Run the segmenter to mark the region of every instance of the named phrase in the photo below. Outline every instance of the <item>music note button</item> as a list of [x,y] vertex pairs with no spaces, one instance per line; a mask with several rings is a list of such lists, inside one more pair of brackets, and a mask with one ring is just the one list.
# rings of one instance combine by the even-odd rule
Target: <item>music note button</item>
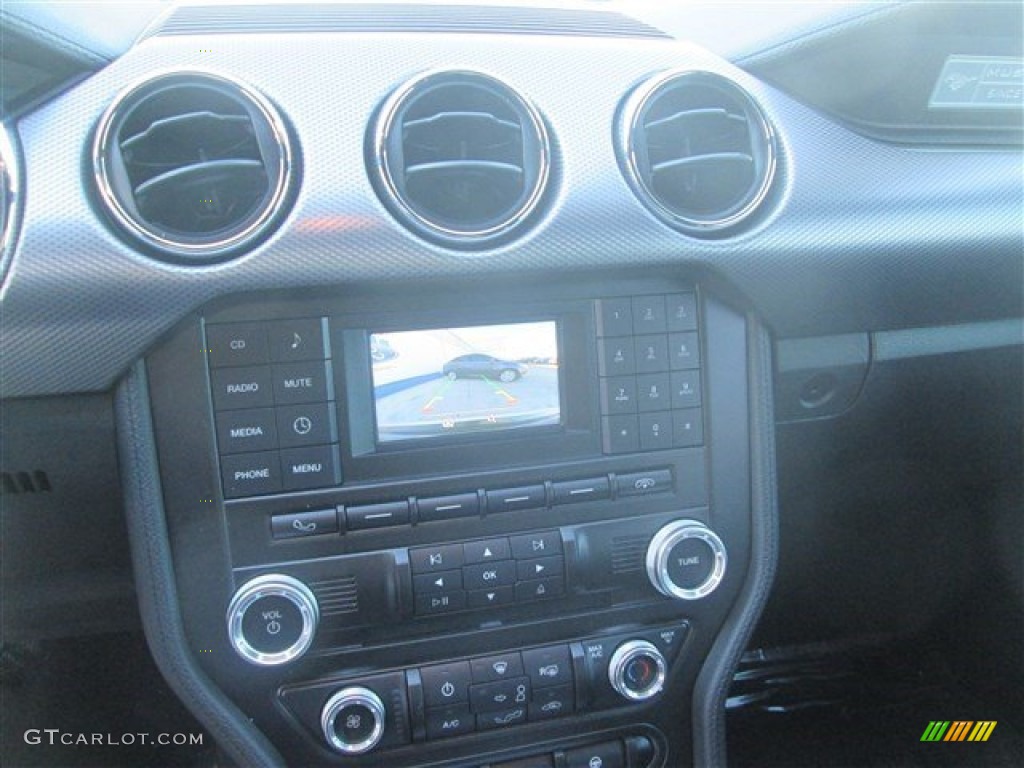
[[300,319],[276,321],[269,325],[269,335],[270,353],[272,362],[290,362],[325,359],[325,351],[323,323],[322,318],[304,318]]

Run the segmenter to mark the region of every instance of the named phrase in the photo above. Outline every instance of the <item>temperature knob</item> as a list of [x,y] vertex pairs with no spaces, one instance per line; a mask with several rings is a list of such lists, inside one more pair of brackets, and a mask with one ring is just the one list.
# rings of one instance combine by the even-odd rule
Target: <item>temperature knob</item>
[[337,692],[325,703],[321,716],[321,727],[326,740],[336,750],[342,753],[351,755],[362,754],[371,750],[380,742],[385,727],[385,710],[380,698],[372,691],[362,686],[353,686]]
[[250,663],[261,666],[275,666],[288,663],[302,656],[312,644],[319,620],[318,602],[305,584],[287,575],[267,574],[251,579],[236,592],[228,608],[227,621],[230,641],[238,655]]
[[642,701],[652,698],[662,691],[666,677],[667,665],[664,656],[652,643],[642,640],[630,640],[618,647],[609,661],[608,674],[611,685],[620,695],[631,701]]
[[715,590],[724,576],[727,561],[726,550],[720,538],[702,523],[691,520],[679,520],[668,524],[658,531],[648,546],[646,557],[646,569],[648,577],[654,587],[665,596],[685,600],[695,600],[705,597]]

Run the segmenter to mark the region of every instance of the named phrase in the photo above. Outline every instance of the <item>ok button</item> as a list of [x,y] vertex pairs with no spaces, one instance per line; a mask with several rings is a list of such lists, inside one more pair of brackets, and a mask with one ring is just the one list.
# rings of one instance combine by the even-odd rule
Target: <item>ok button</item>
[[499,586],[509,586],[514,584],[516,579],[516,568],[513,560],[503,561],[473,565],[464,567],[463,572],[464,588],[468,590],[484,589]]

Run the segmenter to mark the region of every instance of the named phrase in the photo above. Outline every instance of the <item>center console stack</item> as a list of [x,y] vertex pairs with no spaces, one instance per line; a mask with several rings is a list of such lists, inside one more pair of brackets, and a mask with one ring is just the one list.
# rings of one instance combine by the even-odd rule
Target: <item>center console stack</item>
[[751,489],[747,320],[697,282],[617,276],[614,280],[572,280],[489,290],[485,282],[245,296],[206,307],[175,331],[146,361],[164,502],[182,616],[194,659],[292,764],[336,765],[644,768],[689,765],[694,683],[744,584],[751,556]]

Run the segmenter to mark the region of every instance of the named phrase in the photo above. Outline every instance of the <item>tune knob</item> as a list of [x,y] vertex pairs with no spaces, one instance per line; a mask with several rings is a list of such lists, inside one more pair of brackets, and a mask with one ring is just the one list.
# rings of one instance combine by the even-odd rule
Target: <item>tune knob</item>
[[652,643],[642,640],[630,640],[618,647],[609,661],[608,674],[611,685],[620,695],[631,701],[642,701],[652,698],[662,691],[666,677],[667,665],[664,656]]
[[724,575],[727,561],[726,550],[720,538],[702,523],[692,520],[679,520],[668,524],[658,531],[649,544],[646,556],[646,568],[648,577],[655,588],[664,595],[683,600],[697,600],[710,594],[720,583]]
[[228,608],[227,619],[230,642],[240,657],[253,664],[261,666],[274,666],[288,663],[302,656],[312,644],[319,620],[319,609],[315,597],[305,584],[289,576],[280,574],[265,574],[249,581],[236,592]]
[[336,750],[342,753],[351,755],[362,754],[371,750],[380,742],[385,727],[385,708],[377,694],[365,687],[353,686],[335,693],[324,705],[321,716],[321,727],[326,740]]

